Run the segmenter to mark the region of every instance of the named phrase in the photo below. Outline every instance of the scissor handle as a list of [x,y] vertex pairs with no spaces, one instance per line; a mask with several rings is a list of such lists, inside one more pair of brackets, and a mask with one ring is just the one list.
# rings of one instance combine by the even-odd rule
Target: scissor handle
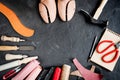
[[[116,45],[112,42],[114,41],[108,40],[104,40],[100,42],[99,42],[96,48],[96,51],[100,54],[104,52],[112,46]],[[99,48],[101,44],[103,44],[104,43],[112,43],[104,49],[100,51]]]
[[[106,63],[110,63],[115,61],[116,60],[118,56],[118,51],[119,53],[118,49],[114,49],[116,50],[113,50],[109,52],[102,56],[101,60],[102,58],[102,62],[103,61]],[[114,57],[110,60],[105,60],[105,57],[113,53],[114,53],[115,51],[115,53]]]
[[[106,54],[101,57],[102,61],[106,63],[110,63],[116,60],[117,59],[119,50],[117,48],[116,50],[116,46],[115,49],[111,51],[106,53]],[[104,53],[104,52],[110,48],[111,46],[115,46],[116,45],[112,42],[114,41],[108,40],[104,40],[99,43],[98,44],[96,48],[96,51],[100,54]],[[112,43],[109,45],[104,49],[100,51],[99,48],[101,44],[103,44],[104,43]],[[105,57],[109,55],[114,53],[115,51],[115,53],[114,57],[110,60],[105,60]]]

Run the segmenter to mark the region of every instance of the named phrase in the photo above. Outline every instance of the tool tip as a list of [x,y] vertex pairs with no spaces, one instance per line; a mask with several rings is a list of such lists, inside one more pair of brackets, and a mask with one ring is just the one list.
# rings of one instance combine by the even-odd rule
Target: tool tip
[[29,56],[25,55],[21,55],[24,57],[22,58],[27,58]]

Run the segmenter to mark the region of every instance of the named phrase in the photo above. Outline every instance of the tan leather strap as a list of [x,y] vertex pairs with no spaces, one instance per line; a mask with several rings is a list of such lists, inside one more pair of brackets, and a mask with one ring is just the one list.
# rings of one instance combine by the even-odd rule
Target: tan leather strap
[[6,16],[11,24],[14,30],[18,33],[23,36],[28,37],[32,36],[34,34],[34,30],[33,30],[29,28],[28,28],[22,24],[14,12],[5,6],[4,4],[0,3],[0,12]]

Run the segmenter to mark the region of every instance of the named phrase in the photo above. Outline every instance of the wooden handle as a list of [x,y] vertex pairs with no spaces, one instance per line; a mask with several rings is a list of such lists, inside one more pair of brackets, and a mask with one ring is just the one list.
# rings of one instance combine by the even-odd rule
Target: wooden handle
[[96,11],[93,17],[93,18],[97,20],[99,17],[104,7],[108,0],[102,0],[101,4],[100,5]]
[[16,46],[0,46],[0,51],[8,51],[13,50],[17,50],[20,49]]
[[20,37],[10,37],[3,35],[1,37],[2,42],[3,41],[8,41],[13,42],[17,42],[26,41],[23,39],[18,38]]

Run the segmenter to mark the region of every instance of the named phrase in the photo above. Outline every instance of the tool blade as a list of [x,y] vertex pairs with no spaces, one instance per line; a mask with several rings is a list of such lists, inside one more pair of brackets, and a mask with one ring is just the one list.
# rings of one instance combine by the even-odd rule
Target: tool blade
[[19,50],[34,50],[36,48],[33,46],[19,46]]

